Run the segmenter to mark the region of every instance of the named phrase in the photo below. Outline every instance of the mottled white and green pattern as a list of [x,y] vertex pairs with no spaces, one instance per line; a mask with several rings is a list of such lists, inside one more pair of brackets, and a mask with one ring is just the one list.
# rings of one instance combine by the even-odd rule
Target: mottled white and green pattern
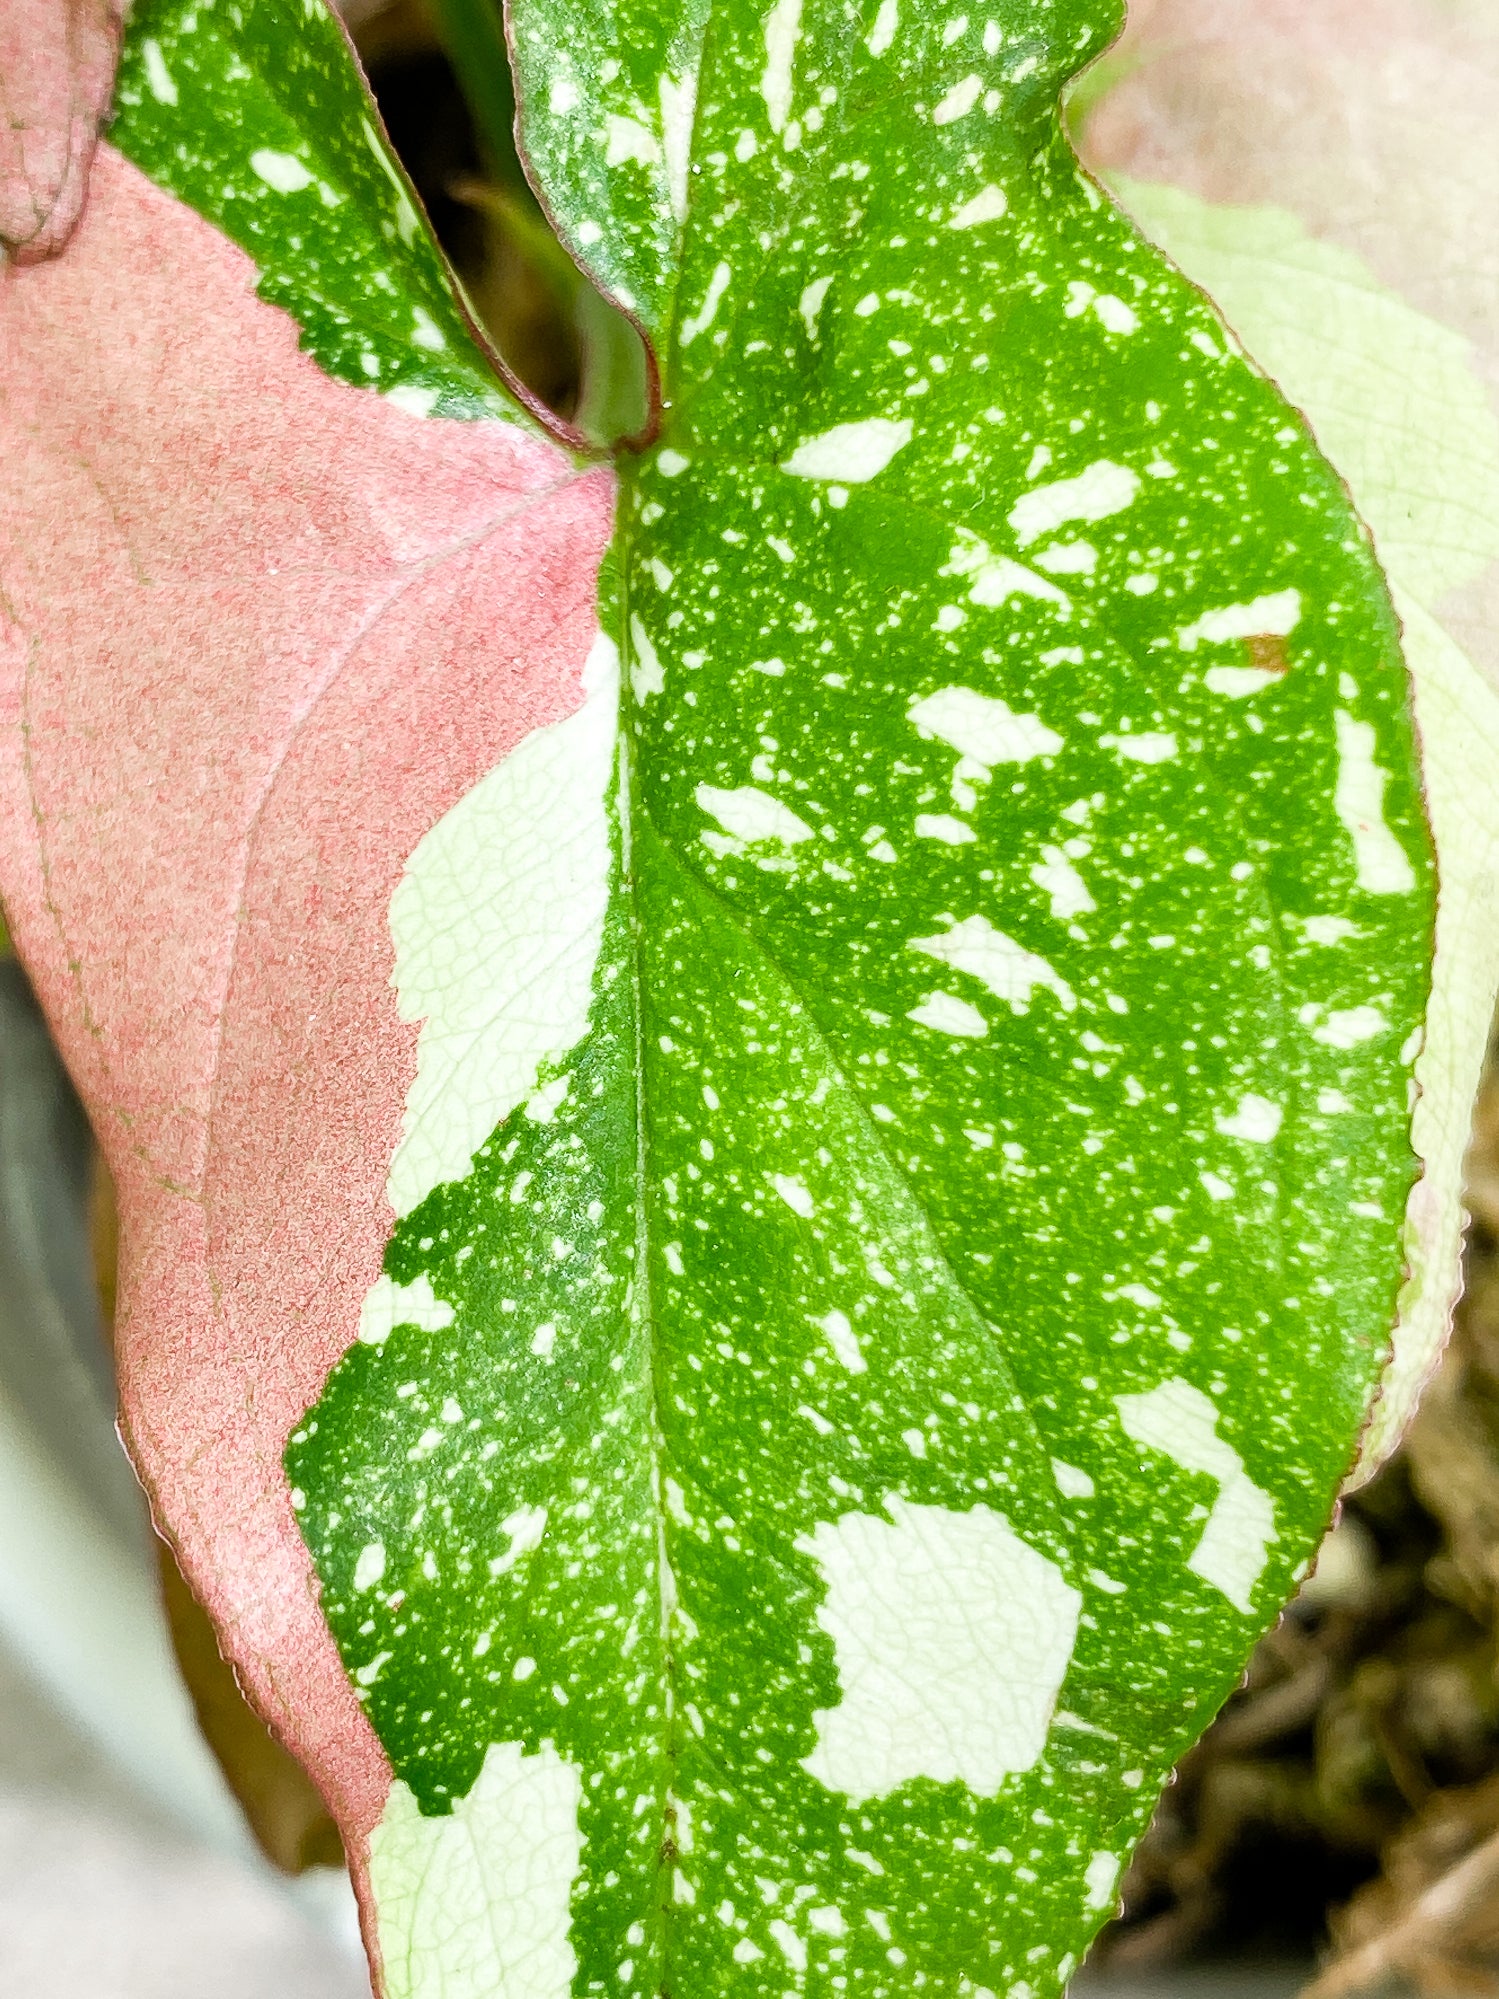
[[139,0],[132,9],[109,136],[142,170],[209,218],[260,266],[259,295],[289,311],[302,328],[303,343],[329,374],[383,391],[414,412],[526,421],[497,384],[358,73],[345,32],[322,0]]
[[944,10],[903,0],[521,6],[513,19],[531,157],[562,229],[657,342],[664,401],[659,445],[626,459],[586,708],[528,742],[419,846],[390,913],[403,1011],[427,1023],[390,1191],[398,1222],[362,1332],[287,1453],[332,1627],[397,1779],[370,1865],[391,1994],[413,1999],[835,1995],[1043,1999],[1077,1964],[1170,1765],[1215,1709],[1317,1542],[1365,1416],[1400,1281],[1410,1079],[1427,992],[1433,893],[1395,618],[1340,484],[1204,302],[1081,176],[1055,122],[1056,93],[1116,25],[1098,0]]

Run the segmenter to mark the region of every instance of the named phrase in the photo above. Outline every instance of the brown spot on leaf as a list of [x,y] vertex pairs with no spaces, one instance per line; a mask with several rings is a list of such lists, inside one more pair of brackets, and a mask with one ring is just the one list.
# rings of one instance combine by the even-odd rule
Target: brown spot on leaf
[[1255,634],[1246,641],[1251,664],[1260,671],[1281,675],[1289,672],[1290,662],[1284,638],[1277,634]]

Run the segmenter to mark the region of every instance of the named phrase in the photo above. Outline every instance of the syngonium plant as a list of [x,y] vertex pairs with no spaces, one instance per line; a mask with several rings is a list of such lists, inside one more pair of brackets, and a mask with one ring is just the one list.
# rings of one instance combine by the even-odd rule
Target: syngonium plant
[[[473,324],[322,0],[139,0],[125,32],[112,125],[88,164],[112,36],[107,6],[12,5],[0,292],[0,890],[118,1183],[125,1234],[117,1341],[125,1431],[157,1514],[253,1702],[316,1779],[341,1828],[386,1999],[842,1994],[1043,1999],[1071,1975],[1174,1760],[1213,1714],[1317,1546],[1383,1383],[1366,1459],[1387,1447],[1439,1342],[1456,1269],[1457,1163],[1492,993],[1489,958],[1435,923],[1433,860],[1395,610],[1346,488],[1213,308],[1078,166],[1057,103],[1120,26],[1110,1],[512,0],[521,154],[565,246],[645,338],[649,404],[610,450],[513,392]],[[1457,681],[1411,599],[1434,743]],[[1192,257],[1191,212],[1155,203]]]

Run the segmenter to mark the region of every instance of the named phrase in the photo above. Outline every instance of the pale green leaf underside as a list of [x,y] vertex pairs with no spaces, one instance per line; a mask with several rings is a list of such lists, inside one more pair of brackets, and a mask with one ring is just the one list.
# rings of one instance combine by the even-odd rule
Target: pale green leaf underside
[[364,1330],[287,1455],[334,1631],[399,1780],[371,1853],[390,1991],[414,1995],[1045,1994],[1068,1976],[1173,1758],[1217,1704],[1320,1533],[1364,1416],[1400,1283],[1409,1075],[1426,997],[1432,895],[1395,619],[1341,487],[1205,305],[1081,178],[1053,119],[1056,89],[1113,24],[1085,5],[937,17],[905,5],[739,4],[708,11],[519,8],[515,24],[534,160],[565,232],[658,335],[666,411],[660,449],[626,462],[587,708],[526,744],[422,843],[391,909],[403,1008],[427,1024],[390,1192],[400,1218]]

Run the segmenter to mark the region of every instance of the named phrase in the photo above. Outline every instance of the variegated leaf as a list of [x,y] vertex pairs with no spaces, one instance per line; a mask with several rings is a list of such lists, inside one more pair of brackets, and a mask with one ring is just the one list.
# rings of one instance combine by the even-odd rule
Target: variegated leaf
[[[97,389],[81,347],[123,239],[159,245],[155,318],[117,335],[116,437],[145,447],[174,295],[200,327],[189,463],[225,482],[223,533],[192,542],[213,484],[184,480],[162,511],[175,591],[211,586],[216,615],[188,617],[141,550],[124,451],[108,464],[115,594],[78,610],[67,550],[110,541],[98,513],[6,585],[15,625],[6,899],[114,1148],[138,1242],[132,1427],[147,1473],[248,1678],[329,1790],[348,1830],[389,1995],[1046,1993],[1070,1975],[1163,1779],[1314,1549],[1369,1405],[1400,1281],[1410,1074],[1426,1002],[1433,885],[1393,611],[1341,484],[1211,310],[1081,174],[1057,124],[1056,95],[1116,24],[1093,0],[940,17],[900,0],[515,11],[524,139],[561,231],[654,340],[662,395],[658,443],[619,458],[615,537],[584,646],[595,484],[511,428],[414,419],[349,384],[376,380],[407,405],[477,415],[493,395],[326,23],[278,0],[216,10],[150,0],[133,17],[122,115],[79,243],[10,294],[29,369],[4,419],[56,482]],[[335,1685],[294,1558],[294,1511],[348,1679]],[[35,474],[7,505],[29,550]],[[120,856],[101,888],[99,826]]]

